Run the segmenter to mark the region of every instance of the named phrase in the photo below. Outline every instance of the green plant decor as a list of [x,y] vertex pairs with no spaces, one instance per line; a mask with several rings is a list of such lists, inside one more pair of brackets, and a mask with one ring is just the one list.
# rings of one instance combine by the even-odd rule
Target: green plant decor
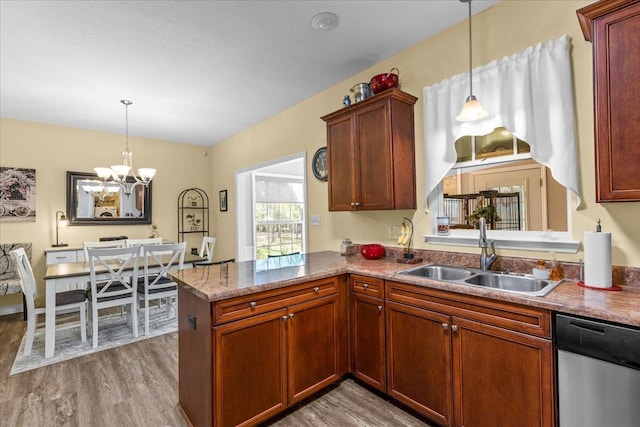
[[501,220],[497,213],[496,209],[494,205],[488,205],[486,206],[479,206],[475,209],[473,213],[468,216],[467,219],[475,228],[478,228],[479,220],[480,218],[484,218],[489,224],[494,223]]

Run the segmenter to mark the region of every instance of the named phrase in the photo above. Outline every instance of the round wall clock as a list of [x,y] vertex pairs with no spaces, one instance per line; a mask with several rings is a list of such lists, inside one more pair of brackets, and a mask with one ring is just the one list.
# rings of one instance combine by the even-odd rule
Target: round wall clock
[[326,147],[322,147],[316,151],[313,157],[312,162],[312,170],[315,177],[319,180],[324,181],[328,181],[327,166],[327,151]]

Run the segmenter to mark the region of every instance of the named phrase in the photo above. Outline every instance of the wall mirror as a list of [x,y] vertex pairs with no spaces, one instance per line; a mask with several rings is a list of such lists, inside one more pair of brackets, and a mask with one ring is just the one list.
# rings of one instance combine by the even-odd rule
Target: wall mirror
[[115,183],[105,183],[93,173],[75,172],[67,171],[67,216],[71,225],[118,225],[151,224],[151,183],[147,186],[137,184],[133,177],[128,177],[128,190]]

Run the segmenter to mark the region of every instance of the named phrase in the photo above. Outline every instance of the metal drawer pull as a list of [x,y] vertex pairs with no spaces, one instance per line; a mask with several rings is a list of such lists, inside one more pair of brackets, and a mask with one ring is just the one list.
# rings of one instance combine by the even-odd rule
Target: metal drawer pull
[[319,289],[320,291],[319,286],[318,288],[317,286],[313,288],[313,292],[315,293],[319,293]]
[[446,330],[447,330],[448,326],[448,325],[447,323],[443,323],[441,324],[443,329]]
[[257,303],[255,302],[250,302],[250,308],[252,308],[252,309],[256,307]]
[[289,318],[285,315],[281,317],[283,318],[282,319],[285,321]]
[[380,305],[377,306],[377,307],[379,311],[380,312],[381,312],[383,307]]
[[453,332],[457,331],[458,328],[457,325],[452,325],[451,329],[453,330],[451,331],[455,331]]
[[369,286],[366,282],[365,284],[364,282],[363,287],[365,290],[368,289],[368,285]]
[[290,313],[292,314],[289,314],[289,318],[293,318],[294,317],[294,313]]

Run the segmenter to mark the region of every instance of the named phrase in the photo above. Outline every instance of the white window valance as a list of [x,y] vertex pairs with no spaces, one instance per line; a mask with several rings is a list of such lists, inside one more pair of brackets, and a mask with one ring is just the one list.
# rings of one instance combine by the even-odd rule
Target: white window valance
[[425,206],[428,197],[457,160],[454,144],[457,139],[466,135],[485,135],[502,126],[530,145],[532,158],[550,169],[554,179],[575,194],[580,204],[579,176],[575,134],[575,113],[570,55],[570,36],[564,35],[557,39],[538,44],[516,54],[474,69],[472,74],[474,93],[490,115],[480,121],[460,123],[455,120],[469,94],[469,73],[460,74],[428,87],[424,88],[425,158]]

